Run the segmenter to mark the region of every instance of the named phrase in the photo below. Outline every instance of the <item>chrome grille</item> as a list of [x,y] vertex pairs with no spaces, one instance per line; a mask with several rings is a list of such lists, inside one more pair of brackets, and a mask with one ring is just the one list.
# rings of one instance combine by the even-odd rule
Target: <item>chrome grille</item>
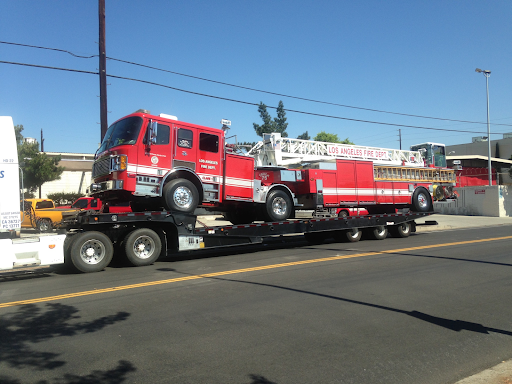
[[105,157],[94,162],[93,166],[92,175],[93,179],[97,177],[109,174],[110,170],[110,157]]

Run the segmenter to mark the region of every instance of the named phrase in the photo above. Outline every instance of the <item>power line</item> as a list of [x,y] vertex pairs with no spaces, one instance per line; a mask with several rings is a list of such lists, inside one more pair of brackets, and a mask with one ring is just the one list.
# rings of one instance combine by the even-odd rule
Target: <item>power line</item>
[[[252,91],[262,93],[283,97],[305,101],[342,107],[346,108],[355,109],[373,112],[390,114],[409,117],[447,121],[471,124],[488,124],[485,122],[478,122],[427,116],[401,113],[348,105],[318,100],[268,91],[228,83],[191,75],[181,73],[147,65],[110,57],[106,58],[110,60],[137,66],[190,78],[213,83]],[[24,44],[0,41],[0,43],[26,47],[50,50],[66,53],[78,58],[91,58],[98,57],[98,55],[85,56],[77,55],[69,51],[61,49],[44,47]],[[512,124],[493,123],[493,125],[508,126],[512,126]]]
[[[284,109],[288,112],[320,117],[364,123],[390,126],[407,128],[439,131],[469,133],[476,134],[485,132],[462,130],[457,130],[431,127],[427,127],[401,124],[390,123],[367,120],[349,118],[345,117],[329,115],[290,109]],[[107,74],[107,77],[137,82],[161,87],[199,96],[207,97],[227,101],[248,105],[257,106],[260,104],[212,95],[186,90],[158,83],[145,80]],[[97,75],[100,74],[97,72],[87,71],[64,68],[45,66],[25,63],[21,63],[4,61],[0,61],[0,63],[6,64],[17,65],[40,68],[66,71]],[[268,108],[277,109],[277,107],[271,106],[267,106]],[[494,134],[502,134],[500,133],[491,133]]]
[[94,55],[86,56],[78,55],[66,50],[56,48],[52,48],[39,46],[25,44],[17,43],[10,42],[0,41],[0,43],[5,44],[19,46],[33,48],[48,50],[56,51],[70,54],[71,55],[78,58],[92,58],[100,56],[98,55]]

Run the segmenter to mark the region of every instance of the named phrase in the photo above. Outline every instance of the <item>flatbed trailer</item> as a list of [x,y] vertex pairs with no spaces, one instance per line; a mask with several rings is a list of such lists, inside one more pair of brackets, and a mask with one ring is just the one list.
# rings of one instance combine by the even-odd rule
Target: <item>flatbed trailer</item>
[[265,238],[278,236],[304,234],[306,240],[312,243],[320,243],[330,237],[343,241],[355,242],[360,240],[363,235],[370,238],[381,240],[387,237],[389,232],[393,237],[407,237],[416,230],[416,220],[430,215],[434,212],[407,212],[401,213],[343,217],[326,217],[299,219],[277,222],[266,222],[241,225],[218,226],[210,227],[200,222],[195,215],[168,211],[159,211],[128,213],[97,213],[93,211],[80,212],[72,222],[64,223],[63,229],[67,234],[64,246],[65,263],[73,266],[81,272],[95,272],[104,269],[111,261],[115,253],[116,257],[124,253],[129,262],[136,267],[152,264],[161,256],[171,256],[181,251],[188,251],[262,243]]

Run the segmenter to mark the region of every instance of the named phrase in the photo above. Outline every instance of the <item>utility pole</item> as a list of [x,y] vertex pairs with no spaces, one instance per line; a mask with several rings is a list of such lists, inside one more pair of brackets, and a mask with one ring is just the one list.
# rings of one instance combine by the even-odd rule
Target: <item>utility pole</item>
[[41,129],[41,152],[44,152],[44,142],[43,133],[43,129]]
[[[40,151],[43,152],[44,152],[44,142],[43,133],[43,129],[41,129],[41,142]],[[39,186],[38,191],[39,197],[41,200],[42,196],[42,186]]]
[[402,142],[401,133],[401,129],[399,129],[399,145],[400,145],[399,149],[402,150]]
[[489,91],[488,80],[490,76],[491,72],[490,70],[481,70],[480,68],[476,68],[475,72],[479,73],[483,73],[486,78],[486,88],[487,110],[487,124],[488,158],[488,180],[489,186],[492,186],[492,180],[491,147],[490,127],[489,104]]
[[99,69],[100,91],[100,110],[101,132],[101,138],[100,142],[102,141],[105,135],[108,128],[107,113],[107,100],[106,77],[106,58],[105,35],[105,0],[99,0],[99,7],[98,5],[99,13]]

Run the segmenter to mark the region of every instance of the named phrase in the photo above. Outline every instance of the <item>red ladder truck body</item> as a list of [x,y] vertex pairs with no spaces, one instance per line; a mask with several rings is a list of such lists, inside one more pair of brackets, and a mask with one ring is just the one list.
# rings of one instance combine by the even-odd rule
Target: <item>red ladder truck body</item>
[[295,209],[321,209],[341,207],[364,207],[371,213],[387,213],[406,208],[422,212],[431,211],[434,183],[454,185],[453,172],[426,167],[419,152],[387,150],[383,149],[312,142],[299,140],[305,149],[323,145],[327,153],[297,153],[287,160],[283,158],[283,150],[291,139],[281,138],[279,134],[265,135],[264,139],[247,154],[237,154],[226,144],[225,130],[206,127],[178,121],[175,117],[167,115],[155,116],[146,111],[138,111],[117,121],[109,128],[97,153],[93,169],[92,195],[106,201],[131,201],[133,211],[154,210],[162,207],[171,211],[191,213],[199,206],[224,213],[234,224],[257,220],[276,221],[291,218]]

